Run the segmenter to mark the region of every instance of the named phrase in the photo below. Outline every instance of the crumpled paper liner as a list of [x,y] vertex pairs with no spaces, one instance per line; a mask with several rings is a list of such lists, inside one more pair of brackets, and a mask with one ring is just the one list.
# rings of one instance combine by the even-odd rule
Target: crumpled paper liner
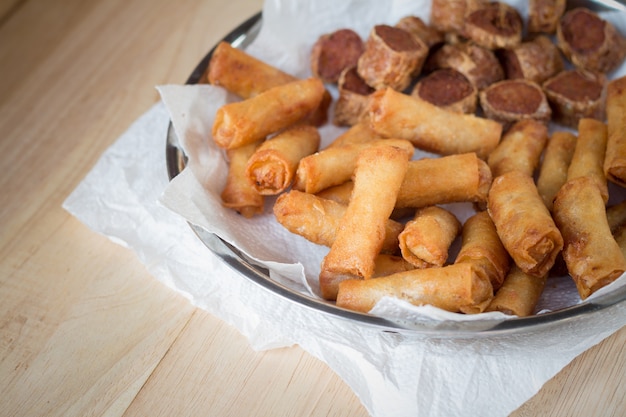
[[270,349],[296,344],[326,363],[352,388],[372,416],[463,416],[467,415],[506,416],[534,395],[542,385],[578,355],[626,325],[626,302],[553,326],[515,333],[494,334],[488,337],[436,337],[410,333],[388,332],[335,317],[294,303],[264,289],[232,270],[202,244],[183,217],[162,206],[159,201],[168,184],[164,143],[170,116],[163,103],[158,103],[133,124],[104,154],[92,170],[64,203],[65,208],[92,229],[133,250],[151,273],[160,281],[189,298],[192,303],[231,324],[247,337],[254,349]]

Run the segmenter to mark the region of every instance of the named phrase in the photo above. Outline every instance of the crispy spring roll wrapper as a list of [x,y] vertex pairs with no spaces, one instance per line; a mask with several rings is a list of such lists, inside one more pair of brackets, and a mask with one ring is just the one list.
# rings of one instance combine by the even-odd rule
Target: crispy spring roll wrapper
[[561,189],[555,199],[553,211],[555,220],[562,233],[565,242],[563,255],[567,268],[575,283],[580,296],[583,300],[599,289],[611,283],[626,271],[626,260],[611,232],[607,219],[604,201],[594,181],[588,177],[578,177],[567,182]]
[[396,207],[401,208],[412,207],[417,208],[440,204],[459,202],[470,202],[485,203],[492,180],[491,172],[487,164],[474,153],[458,154],[436,158],[425,158],[411,161],[397,198]]
[[330,147],[303,158],[300,162],[297,169],[295,181],[293,187],[298,190],[310,193],[316,193],[326,188],[341,184],[351,179],[354,172],[359,155],[361,151],[369,147],[376,146],[392,146],[397,147],[405,151],[409,160],[414,152],[414,147],[409,141],[398,139],[377,139],[361,143],[354,143]]
[[354,184],[351,180],[349,180],[341,184],[327,188],[315,194],[316,196],[327,199],[335,201],[339,203],[347,206],[349,203]]
[[510,257],[503,245],[497,233],[496,228],[492,220],[487,211],[481,211],[467,219],[463,225],[461,247],[455,259],[455,263],[472,263],[476,268],[478,274],[483,274],[485,279],[490,281],[494,290],[498,290],[501,286],[510,268]]
[[441,108],[424,100],[386,88],[373,93],[370,102],[370,124],[374,131],[383,136],[409,140],[419,149],[443,155],[447,155],[474,152],[484,160],[499,143],[502,131],[502,125],[496,121],[469,114],[454,113]]
[[[327,188],[315,194],[320,197],[332,200],[345,205],[349,204],[350,199],[353,188],[353,183],[351,180],[345,182],[345,183]],[[401,208],[395,207],[390,217],[392,220],[401,220],[406,221],[407,217],[411,217],[415,214],[415,209],[410,207]]]
[[626,188],[626,75],[609,82],[607,87],[606,108],[608,135],[606,154],[603,167],[607,179]]
[[443,266],[448,258],[448,252],[452,243],[461,230],[461,224],[453,214],[439,206],[430,206],[418,210],[412,220],[408,221],[399,237],[399,245],[403,258],[418,268],[423,268]]
[[234,209],[245,217],[250,218],[257,214],[262,214],[264,205],[264,197],[257,192],[250,184],[246,176],[246,167],[249,159],[259,146],[261,142],[256,142],[237,148],[226,151],[229,162],[226,183],[221,195],[222,202],[223,206]]
[[537,188],[547,208],[552,211],[553,199],[561,187],[567,180],[567,172],[575,150],[577,138],[575,135],[567,131],[558,131],[553,133],[548,142],[545,149],[537,180]]
[[501,175],[512,170],[519,170],[532,177],[539,164],[541,155],[545,147],[548,140],[548,130],[546,125],[534,119],[524,119],[515,123],[504,134],[498,145],[488,157],[488,164],[494,177]]
[[626,199],[620,203],[614,204],[606,208],[607,221],[611,230],[614,231],[623,225],[626,225]]
[[376,278],[390,275],[396,273],[409,271],[415,269],[414,265],[407,261],[401,256],[391,254],[381,253],[376,258],[374,272],[371,278]]
[[[325,246],[331,247],[336,238],[337,232],[347,209],[347,205],[296,190],[291,190],[280,195],[274,204],[273,211],[278,223],[291,232],[299,235],[314,243]],[[388,219],[384,225],[384,237],[380,252],[391,254],[398,252],[398,236],[405,226],[401,223]]]
[[578,128],[578,137],[574,153],[568,169],[567,181],[578,177],[587,176],[593,179],[600,191],[605,204],[608,202],[609,196],[608,186],[606,176],[603,169],[603,165],[606,151],[607,137],[607,127],[603,122],[589,118],[584,118],[579,121]]
[[391,146],[377,146],[364,149],[360,154],[354,176],[354,187],[349,205],[338,229],[336,238],[322,262],[319,279],[322,297],[331,301],[336,298],[339,282],[351,278],[369,279],[373,275],[376,255],[380,254],[385,235],[386,225],[394,208],[397,194],[407,169],[409,157],[404,150]]
[[408,302],[416,306],[425,305],[432,305],[451,312],[478,313],[483,311],[493,296],[493,290],[489,281],[482,278],[471,263],[461,263],[438,268],[417,269],[398,273],[383,277],[366,280],[351,279],[340,282],[336,305],[340,307],[361,312],[369,312],[379,300],[385,297],[394,297]]
[[324,86],[320,79],[314,78],[295,81],[269,89],[251,98],[242,101],[227,104],[218,109],[212,129],[212,136],[217,145],[226,149],[230,149],[263,139],[272,134],[282,130],[301,121],[318,106],[325,92]]
[[547,274],[554,264],[557,256],[563,247],[563,239],[548,210],[543,202],[531,177],[519,171],[512,171],[494,179],[488,197],[488,211],[496,227],[498,235],[517,266],[524,272],[537,277],[541,277]]
[[[211,84],[220,86],[244,99],[253,97],[271,88],[286,84],[298,80],[295,76],[284,72],[275,67],[252,56],[226,42],[222,41],[218,44],[213,53],[206,74],[206,79]],[[318,108],[306,119],[313,125],[320,126],[328,120],[328,111],[332,98],[326,90]]]
[[246,168],[246,176],[249,182],[258,193],[264,195],[276,195],[286,190],[294,180],[299,161],[306,156],[312,154],[318,150],[320,142],[320,135],[315,127],[308,125],[299,125],[287,129],[261,144],[250,158]]
[[626,224],[624,224],[616,230],[613,234],[613,236],[621,250],[624,257],[626,258]]
[[367,123],[357,123],[337,137],[329,144],[327,148],[357,143],[363,143],[383,138],[371,129]]
[[537,277],[525,273],[515,266],[513,266],[504,281],[501,287],[495,294],[487,308],[486,311],[498,311],[506,314],[524,317],[532,315],[546,284],[547,276]]

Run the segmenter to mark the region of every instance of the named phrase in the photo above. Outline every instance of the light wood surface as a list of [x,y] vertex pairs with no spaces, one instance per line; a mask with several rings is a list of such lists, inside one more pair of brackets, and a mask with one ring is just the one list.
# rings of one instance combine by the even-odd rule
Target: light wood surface
[[[5,416],[363,416],[368,415],[354,394],[327,366],[297,347],[258,353],[250,349],[245,338],[227,324],[197,308],[150,276],[132,252],[93,232],[62,209],[61,204],[107,148],[138,117],[159,100],[154,85],[183,82],[197,62],[225,33],[262,8],[262,0],[1,0],[0,5],[0,223],[0,415]],[[625,416],[626,327],[577,358],[512,415],[516,416]]]

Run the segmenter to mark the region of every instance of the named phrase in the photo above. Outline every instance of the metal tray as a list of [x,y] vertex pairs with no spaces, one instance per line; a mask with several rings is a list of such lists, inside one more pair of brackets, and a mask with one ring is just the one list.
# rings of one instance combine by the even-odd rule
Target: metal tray
[[[216,235],[190,223],[190,226],[204,245],[230,267],[267,291],[310,309],[363,325],[373,326],[383,331],[419,334],[442,337],[493,336],[493,335],[536,331],[586,317],[591,314],[596,314],[609,307],[626,300],[626,286],[598,298],[552,312],[526,317],[515,317],[503,321],[499,320],[483,319],[474,321],[404,322],[393,321],[365,313],[360,313],[337,307],[334,303],[314,298],[289,288],[271,279],[267,269],[254,263],[240,251]],[[255,39],[261,29],[263,13],[259,12],[245,21],[222,39],[239,48],[243,48]],[[185,165],[186,158],[181,149],[177,146],[178,140],[170,122],[167,134],[166,149],[166,159],[169,178],[173,178],[181,172]],[[569,7],[584,5],[595,10],[613,10],[626,11],[625,3],[608,0],[609,1],[569,1]],[[213,47],[196,67],[187,80],[186,84],[195,84],[200,82],[213,53]]]

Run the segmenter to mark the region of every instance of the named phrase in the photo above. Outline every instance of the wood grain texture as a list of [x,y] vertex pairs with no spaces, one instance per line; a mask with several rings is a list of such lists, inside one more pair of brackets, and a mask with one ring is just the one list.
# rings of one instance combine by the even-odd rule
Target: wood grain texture
[[[191,306],[183,297],[155,281],[132,252],[89,230],[60,206],[111,143],[158,100],[156,84],[182,83],[205,53],[230,30],[262,8],[262,0],[92,0],[4,0],[0,2],[0,244],[0,392],[2,416],[141,416],[148,415],[367,416],[353,392],[325,365],[297,347],[261,352],[251,351],[244,337],[225,323]],[[626,373],[625,328],[573,361],[513,416],[620,416],[626,414],[626,387],[620,382]]]

